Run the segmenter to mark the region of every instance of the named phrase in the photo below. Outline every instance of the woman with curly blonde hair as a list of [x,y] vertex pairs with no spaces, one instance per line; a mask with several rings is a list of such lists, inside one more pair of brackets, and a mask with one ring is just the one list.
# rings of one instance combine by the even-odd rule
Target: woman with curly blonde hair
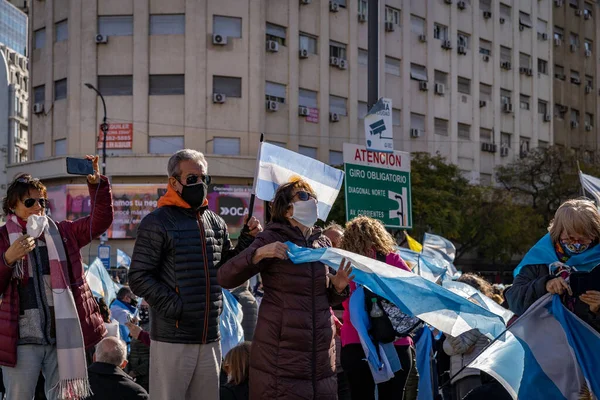
[[[341,246],[342,249],[385,262],[390,265],[409,271],[411,271],[399,255],[395,253],[396,244],[394,239],[380,221],[364,216],[359,216],[346,224]],[[341,329],[342,350],[341,357],[342,367],[346,374],[350,385],[352,399],[374,399],[375,384],[357,332],[352,323],[350,316],[349,305],[350,301],[348,299],[343,302],[344,310],[343,319],[344,323]],[[394,341],[394,345],[399,357],[402,369],[395,373],[395,378],[378,385],[378,398],[382,400],[395,399],[402,399],[408,376],[412,368],[413,359],[410,348],[413,343],[411,338],[407,336]],[[356,285],[352,281],[350,285],[352,293],[356,289]]]

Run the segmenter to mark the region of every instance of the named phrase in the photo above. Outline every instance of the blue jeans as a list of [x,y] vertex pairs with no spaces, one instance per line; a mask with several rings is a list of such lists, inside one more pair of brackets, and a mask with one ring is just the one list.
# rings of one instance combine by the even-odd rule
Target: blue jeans
[[2,366],[2,373],[7,399],[29,400],[34,398],[35,391],[40,370],[45,378],[45,385],[44,390],[48,399],[53,400],[57,399],[57,390],[51,390],[57,385],[59,378],[56,346],[32,345],[21,345],[17,347],[17,365],[13,368]]

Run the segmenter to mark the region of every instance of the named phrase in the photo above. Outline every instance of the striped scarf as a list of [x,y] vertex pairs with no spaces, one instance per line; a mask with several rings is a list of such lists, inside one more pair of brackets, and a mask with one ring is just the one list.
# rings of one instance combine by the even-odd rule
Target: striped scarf
[[[88,378],[85,350],[82,331],[73,295],[70,286],[67,258],[62,238],[57,226],[53,220],[48,218],[49,226],[44,233],[50,266],[51,285],[53,302],[55,309],[55,317],[59,382],[52,390],[58,390],[58,399],[85,399],[92,394]],[[8,219],[6,224],[11,245],[20,238],[23,231],[14,213]],[[19,262],[13,273],[13,278],[20,279],[24,278],[23,263]],[[34,265],[31,259],[31,252],[28,256],[28,265]]]

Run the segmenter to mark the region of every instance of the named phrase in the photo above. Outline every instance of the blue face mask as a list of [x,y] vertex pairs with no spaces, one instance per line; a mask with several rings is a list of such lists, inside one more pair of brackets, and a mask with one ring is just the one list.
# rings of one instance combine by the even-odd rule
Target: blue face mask
[[568,256],[572,256],[584,253],[586,251],[590,248],[591,244],[569,243],[562,241],[561,242],[561,246],[562,248]]

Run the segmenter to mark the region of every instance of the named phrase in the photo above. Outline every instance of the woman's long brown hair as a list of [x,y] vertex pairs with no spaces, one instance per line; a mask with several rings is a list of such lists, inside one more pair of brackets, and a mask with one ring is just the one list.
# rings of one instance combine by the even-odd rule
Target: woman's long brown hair
[[235,385],[239,385],[248,380],[249,374],[250,352],[251,342],[246,341],[231,349],[227,354],[224,361],[225,367],[228,374],[228,383]]

